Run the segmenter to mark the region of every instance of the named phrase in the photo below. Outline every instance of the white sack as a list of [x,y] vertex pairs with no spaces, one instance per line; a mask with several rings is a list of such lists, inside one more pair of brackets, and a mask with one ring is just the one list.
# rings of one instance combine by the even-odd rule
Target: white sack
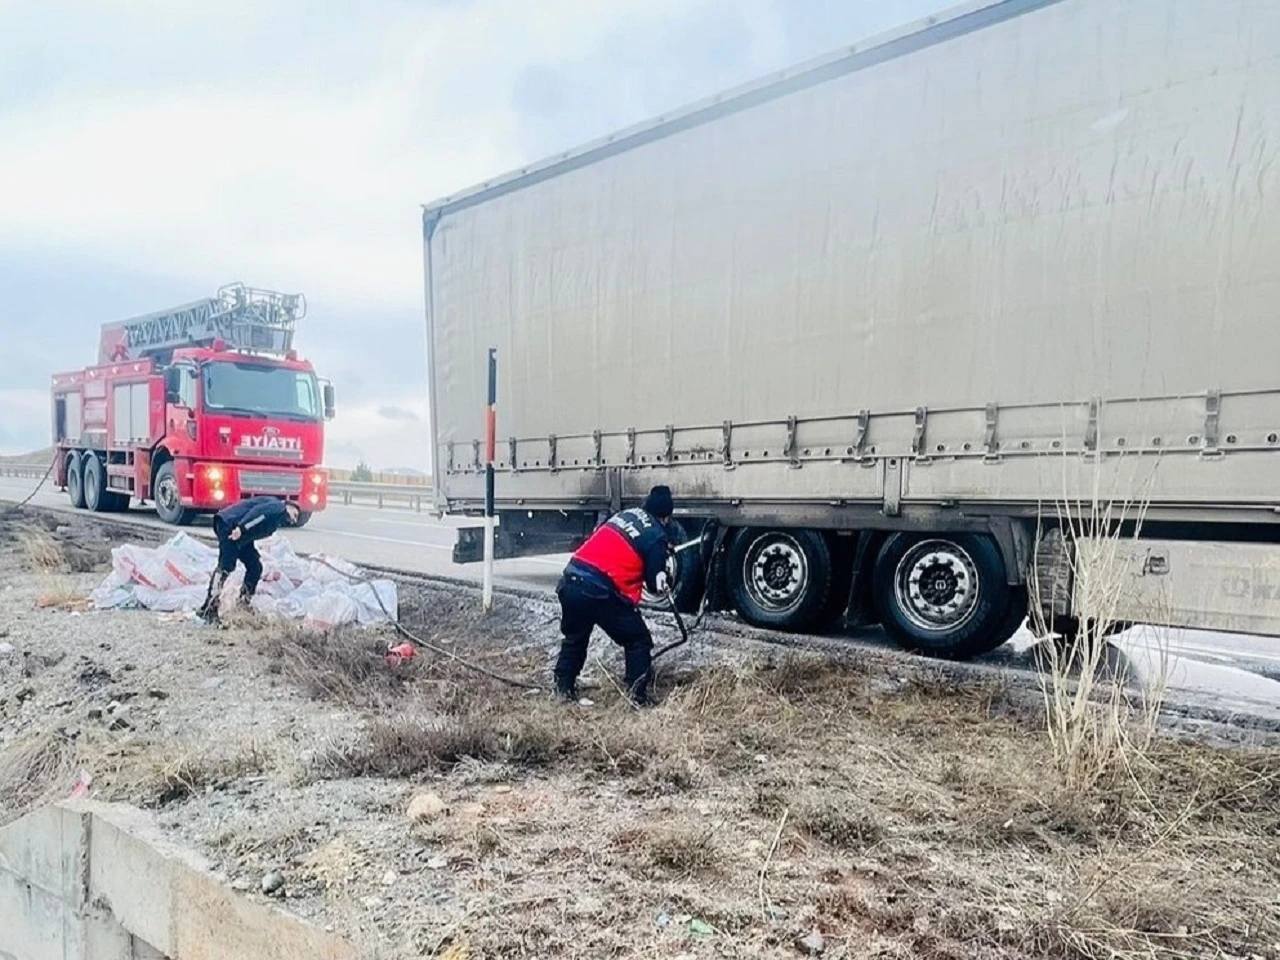
[[[385,579],[361,581],[350,578],[363,576],[356,567],[338,558],[323,557],[325,564],[296,554],[285,539],[275,535],[256,544],[263,563],[263,574],[252,604],[258,612],[302,620],[306,626],[323,629],[350,623],[367,624],[386,621],[398,613],[398,600],[395,582]],[[112,549],[112,571],[91,595],[96,606],[103,609],[139,607],[164,612],[193,612],[202,604],[218,557],[216,548],[185,533],[178,533],[167,543],[154,549],[128,544]],[[234,603],[243,581],[243,568],[239,566],[226,582],[221,596],[224,610]]]

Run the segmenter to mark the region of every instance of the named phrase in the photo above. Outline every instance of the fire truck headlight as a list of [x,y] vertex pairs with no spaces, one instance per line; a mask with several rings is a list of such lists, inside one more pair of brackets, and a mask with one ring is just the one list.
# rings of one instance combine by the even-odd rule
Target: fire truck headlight
[[319,495],[315,493],[311,493],[308,497],[309,502],[314,505],[314,504],[318,504],[320,499]]
[[223,473],[220,467],[208,467],[205,471],[205,476],[208,481],[212,483],[217,484],[221,482],[223,478]]
[[226,495],[225,491],[220,487],[213,490],[212,495],[213,499],[220,502],[225,499]]
[[310,478],[312,484],[317,487],[322,486],[326,476],[322,473],[313,473]]

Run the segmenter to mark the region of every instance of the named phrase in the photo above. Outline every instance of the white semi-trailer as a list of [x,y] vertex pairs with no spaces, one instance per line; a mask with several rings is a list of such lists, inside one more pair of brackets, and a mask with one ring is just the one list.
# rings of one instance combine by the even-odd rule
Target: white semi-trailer
[[[424,240],[437,492],[442,509],[474,513],[483,501],[487,347],[499,354],[498,556],[568,550],[611,510],[636,503],[655,482],[673,487],[685,536],[714,528],[705,548],[679,554],[680,602],[695,603],[705,588],[754,624],[812,630],[842,615],[879,621],[902,645],[943,656],[970,657],[1002,643],[1025,617],[1030,596],[1070,625],[1078,595],[1073,558],[1118,530],[1129,586],[1115,616],[1280,635],[1280,75],[1280,3],[1260,0],[982,0],[665,116],[426,206]],[[468,530],[455,548],[458,559],[477,559],[479,538]],[[1063,509],[1100,523],[1064,531]]]

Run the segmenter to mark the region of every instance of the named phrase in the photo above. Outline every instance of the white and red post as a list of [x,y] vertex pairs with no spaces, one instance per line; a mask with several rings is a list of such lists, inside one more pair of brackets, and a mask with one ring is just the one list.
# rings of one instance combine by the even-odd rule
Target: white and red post
[[496,523],[495,498],[495,478],[494,463],[496,451],[496,421],[497,371],[496,348],[490,348],[488,352],[488,385],[486,419],[485,454],[484,550],[482,599],[483,608],[486,613],[492,610],[493,596]]

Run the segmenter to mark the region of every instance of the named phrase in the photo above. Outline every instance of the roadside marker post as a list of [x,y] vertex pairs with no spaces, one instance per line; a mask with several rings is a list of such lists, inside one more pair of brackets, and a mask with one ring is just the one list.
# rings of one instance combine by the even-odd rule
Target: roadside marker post
[[493,603],[496,516],[495,505],[495,477],[494,464],[496,449],[496,416],[497,366],[496,347],[488,350],[488,385],[486,419],[485,456],[485,491],[484,548],[482,602],[485,613],[492,611]]

